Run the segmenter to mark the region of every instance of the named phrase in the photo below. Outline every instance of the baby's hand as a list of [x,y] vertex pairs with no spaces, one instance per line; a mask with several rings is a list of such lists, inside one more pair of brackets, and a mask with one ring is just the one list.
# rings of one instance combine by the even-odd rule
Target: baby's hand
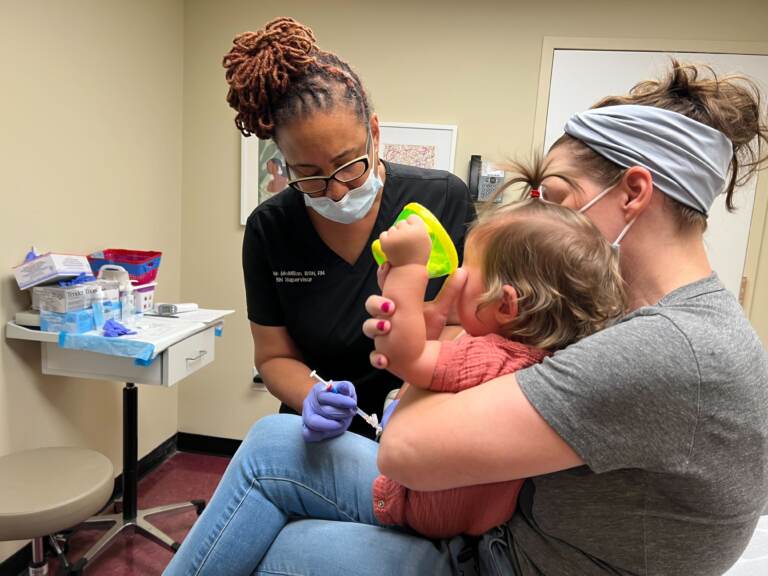
[[399,222],[394,226],[380,235],[381,246],[392,266],[400,266],[410,264],[427,265],[432,246],[427,229],[422,219],[412,214],[405,220]]

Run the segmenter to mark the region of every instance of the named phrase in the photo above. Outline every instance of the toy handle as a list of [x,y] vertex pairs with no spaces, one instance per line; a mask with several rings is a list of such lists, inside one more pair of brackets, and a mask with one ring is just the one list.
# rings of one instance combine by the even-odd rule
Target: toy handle
[[[427,265],[428,275],[430,279],[452,274],[458,266],[458,255],[454,244],[450,236],[437,218],[425,207],[417,203],[409,203],[402,210],[396,219],[393,225],[400,221],[407,219],[410,215],[415,215],[421,218],[425,224],[432,244],[432,248]],[[380,266],[388,260],[381,246],[380,240],[376,239],[372,244],[371,249],[375,260]]]

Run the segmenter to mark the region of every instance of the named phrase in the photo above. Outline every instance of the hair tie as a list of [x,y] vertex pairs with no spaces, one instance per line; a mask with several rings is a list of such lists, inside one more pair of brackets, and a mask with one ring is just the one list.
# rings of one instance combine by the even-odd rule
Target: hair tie
[[535,199],[540,199],[543,197],[539,188],[532,188],[530,192],[530,198]]

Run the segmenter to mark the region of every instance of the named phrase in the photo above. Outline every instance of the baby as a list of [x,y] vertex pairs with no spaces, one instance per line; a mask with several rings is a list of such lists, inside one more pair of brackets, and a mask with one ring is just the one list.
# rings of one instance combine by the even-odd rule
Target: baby
[[[545,357],[612,323],[625,312],[625,296],[616,253],[595,226],[586,217],[568,208],[534,198],[506,205],[481,218],[470,231],[466,241],[463,267],[468,277],[458,302],[459,319],[466,335],[454,341],[427,340],[423,312],[423,295],[428,281],[426,267],[432,245],[423,222],[414,215],[379,236],[391,267],[383,284],[383,295],[396,303],[389,334],[375,337],[376,350],[388,359],[383,366],[412,386],[442,392],[458,392],[542,361]],[[478,535],[511,518],[523,480],[427,492],[412,491],[382,475],[373,482],[373,509],[380,524],[406,526],[430,538],[448,538],[462,533]]]

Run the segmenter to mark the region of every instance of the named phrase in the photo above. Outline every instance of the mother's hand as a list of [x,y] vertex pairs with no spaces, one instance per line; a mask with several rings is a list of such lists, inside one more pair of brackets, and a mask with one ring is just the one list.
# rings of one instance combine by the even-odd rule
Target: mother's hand
[[[445,326],[450,313],[466,282],[467,274],[462,268],[458,268],[452,275],[447,278],[434,301],[424,303],[424,316],[427,340],[437,340]],[[363,323],[363,333],[370,338],[387,334],[391,329],[392,316],[395,310],[395,302],[378,295],[372,295],[366,301],[366,310],[372,317]],[[375,351],[370,356],[372,366],[382,369],[387,367],[388,359],[383,355]],[[386,262],[378,271],[379,286],[383,286],[389,266]]]

